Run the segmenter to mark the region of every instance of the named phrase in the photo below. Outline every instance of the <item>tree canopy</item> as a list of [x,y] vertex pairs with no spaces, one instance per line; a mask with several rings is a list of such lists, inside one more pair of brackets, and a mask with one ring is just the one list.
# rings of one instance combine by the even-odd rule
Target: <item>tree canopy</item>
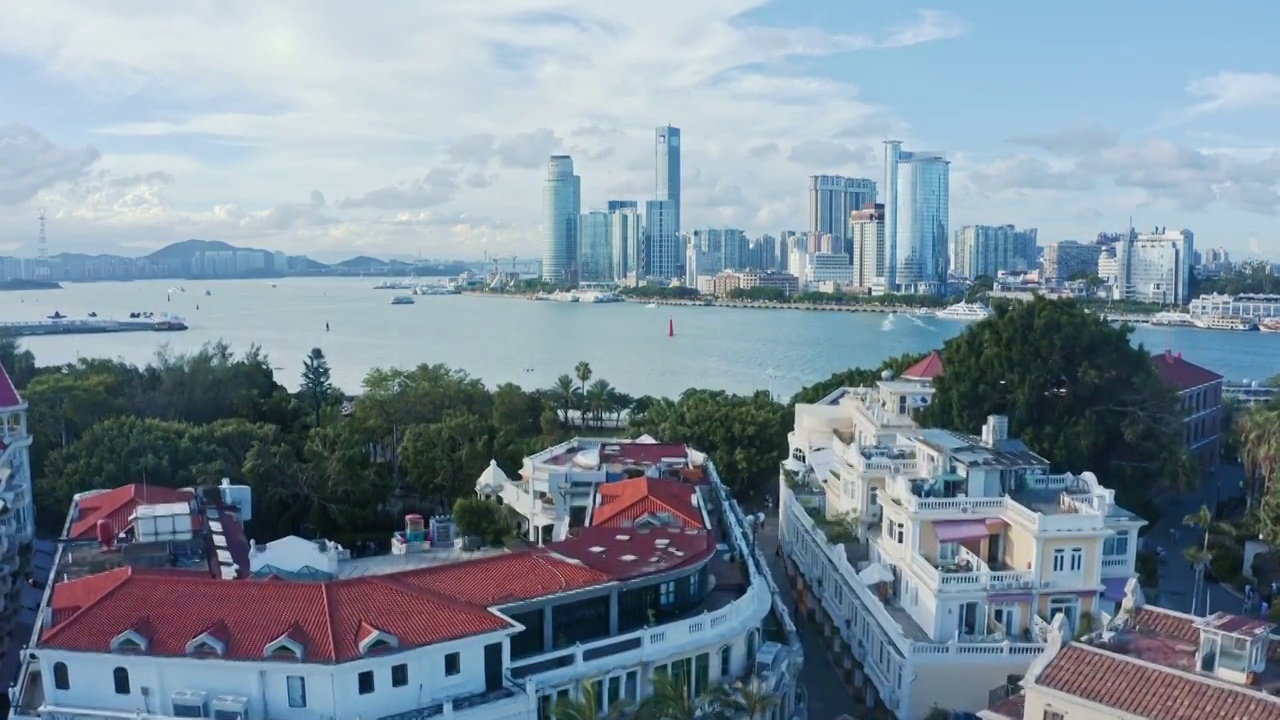
[[1185,490],[1198,482],[1199,471],[1183,448],[1181,414],[1174,391],[1164,385],[1146,349],[1130,344],[1131,326],[1114,327],[1072,301],[1037,299],[1031,302],[995,304],[993,317],[978,323],[943,345],[944,374],[934,380],[935,396],[920,418],[922,423],[975,434],[990,414],[1008,415],[1011,436],[1019,437],[1061,471],[1092,471],[1117,494],[1119,502],[1151,519],[1155,502],[1164,492]]

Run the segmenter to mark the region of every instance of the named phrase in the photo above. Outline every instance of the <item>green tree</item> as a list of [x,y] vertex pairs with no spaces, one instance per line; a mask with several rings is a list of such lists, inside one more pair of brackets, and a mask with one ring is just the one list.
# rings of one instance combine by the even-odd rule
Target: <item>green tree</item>
[[652,692],[640,703],[637,715],[641,720],[694,720],[700,711],[699,704],[693,697],[686,682],[667,675],[652,678]]
[[1251,509],[1256,498],[1273,494],[1276,476],[1280,474],[1280,410],[1270,405],[1258,405],[1237,414],[1234,421],[1229,427],[1229,432],[1238,447],[1239,459],[1242,465],[1246,498],[1246,511]]
[[0,362],[16,389],[22,390],[37,373],[35,358],[31,351],[23,349],[17,338],[10,336],[0,336]]
[[487,466],[492,456],[492,428],[486,420],[467,413],[456,413],[438,423],[410,425],[402,437],[399,451],[407,476],[408,484],[419,492],[419,497],[429,498],[437,506],[446,506],[454,499],[474,490],[475,481]]
[[1158,515],[1155,499],[1170,491],[1182,491],[1198,484],[1199,470],[1183,448],[1181,428],[1182,416],[1174,392],[1163,384],[1146,349],[1129,344],[1130,326],[1114,327],[1070,301],[1038,298],[1028,303],[996,303],[993,316],[976,324],[943,346],[945,372],[934,380],[935,395],[922,414],[921,423],[973,434],[990,414],[1008,415],[1011,436],[1020,438],[1060,469],[1073,472],[1092,471],[1117,492],[1118,501],[1150,519]]
[[315,426],[319,427],[321,423],[321,412],[332,400],[335,395],[335,389],[332,382],[332,374],[331,369],[321,348],[315,346],[304,359],[302,375],[302,393],[306,398],[313,412]]
[[585,392],[583,398],[585,412],[589,412],[597,427],[602,426],[604,415],[611,410],[611,403],[614,399],[615,393],[610,383],[604,379],[596,379]]
[[[1214,521],[1212,512],[1203,504],[1197,512],[1187,515],[1181,520],[1185,526],[1196,528],[1202,532],[1202,542],[1197,546],[1191,546],[1184,549],[1184,558],[1196,567],[1196,586],[1193,590],[1192,601],[1192,614],[1194,614],[1204,591],[1205,571],[1213,561],[1215,552],[1210,543],[1217,538],[1231,537],[1234,531],[1232,526]],[[1241,568],[1236,568],[1237,574]]]
[[895,376],[901,373],[925,357],[927,353],[905,354],[887,359],[874,369],[855,368],[834,374],[826,379],[804,388],[792,398],[792,403],[815,403],[835,391],[845,387],[870,387],[880,380],[885,370],[893,372]]
[[966,302],[976,302],[994,289],[995,283],[994,279],[988,275],[981,275],[974,279],[964,298]]
[[481,538],[488,543],[497,545],[502,543],[510,534],[510,526],[506,519],[505,512],[501,506],[496,503],[472,496],[459,498],[452,506],[452,514],[460,534],[464,536]]
[[574,383],[574,379],[566,374],[558,377],[552,389],[556,403],[562,415],[562,425],[568,427],[570,423],[569,412],[579,405],[579,399],[578,390]]
[[592,378],[593,371],[589,363],[585,361],[579,361],[575,367],[574,374],[580,384],[580,392],[585,395],[586,389],[586,383]]

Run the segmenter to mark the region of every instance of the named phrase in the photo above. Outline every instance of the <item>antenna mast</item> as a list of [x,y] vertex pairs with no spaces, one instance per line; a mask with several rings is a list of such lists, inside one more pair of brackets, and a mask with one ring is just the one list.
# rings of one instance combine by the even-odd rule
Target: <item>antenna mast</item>
[[35,279],[46,281],[50,279],[51,275],[51,269],[49,265],[46,231],[46,213],[44,209],[40,209],[38,214],[39,224],[39,232],[37,252],[37,261],[34,273]]

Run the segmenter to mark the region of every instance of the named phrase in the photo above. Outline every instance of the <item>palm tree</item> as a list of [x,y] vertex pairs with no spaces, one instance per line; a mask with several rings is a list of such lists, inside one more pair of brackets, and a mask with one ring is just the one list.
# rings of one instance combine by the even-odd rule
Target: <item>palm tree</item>
[[[600,717],[599,708],[599,699],[595,690],[595,683],[590,680],[585,680],[579,698],[562,698],[556,701],[551,709],[551,717],[555,720],[596,720]],[[606,716],[612,719],[621,716],[612,714],[613,708],[610,708],[610,714]]]
[[585,361],[579,361],[575,367],[575,375],[580,383],[580,389],[585,395],[586,387],[586,383],[591,379],[593,372],[589,363]]
[[746,714],[748,720],[758,720],[766,715],[778,701],[778,697],[770,693],[761,678],[753,675],[748,681],[736,683],[734,687],[738,700],[740,710]]
[[1210,549],[1210,542],[1213,537],[1231,536],[1234,530],[1230,525],[1215,521],[1211,512],[1207,505],[1202,505],[1198,511],[1183,517],[1183,525],[1200,529],[1204,535],[1200,547],[1192,546],[1184,549],[1184,558],[1196,568],[1195,586],[1192,599],[1192,614],[1194,614],[1204,585],[1205,570],[1212,561],[1213,553]]
[[652,693],[640,703],[637,717],[643,720],[694,720],[698,716],[699,704],[691,696],[687,683],[667,675],[652,678]]
[[613,391],[611,384],[606,380],[602,378],[594,381],[584,394],[584,403],[586,408],[590,410],[597,426],[602,425],[604,415],[609,406]]
[[552,394],[561,411],[564,425],[569,426],[569,412],[576,406],[578,398],[578,392],[572,377],[566,374],[558,377],[552,389]]
[[1256,497],[1270,493],[1280,465],[1280,410],[1266,406],[1256,406],[1238,416],[1234,428],[1240,441],[1240,458],[1244,471],[1246,487],[1247,513]]

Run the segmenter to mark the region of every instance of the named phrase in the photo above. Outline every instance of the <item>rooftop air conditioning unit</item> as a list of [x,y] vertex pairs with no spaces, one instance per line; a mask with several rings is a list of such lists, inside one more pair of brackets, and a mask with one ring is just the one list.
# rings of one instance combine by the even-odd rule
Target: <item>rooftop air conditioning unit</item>
[[214,720],[248,720],[248,697],[224,695],[215,697],[212,702],[212,716]]
[[208,693],[201,691],[179,690],[173,693],[171,697],[174,717],[187,718],[208,718]]

